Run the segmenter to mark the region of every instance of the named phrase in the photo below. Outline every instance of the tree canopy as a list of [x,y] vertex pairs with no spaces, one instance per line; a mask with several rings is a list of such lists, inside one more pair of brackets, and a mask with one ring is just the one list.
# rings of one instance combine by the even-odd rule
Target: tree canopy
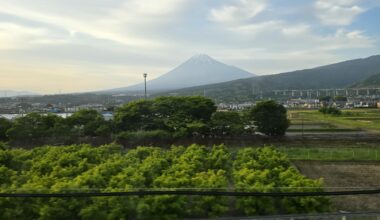
[[156,130],[158,129],[173,132],[179,132],[190,133],[194,131],[199,131],[196,129],[202,129],[206,123],[210,121],[211,116],[216,110],[215,103],[210,99],[198,96],[192,96],[188,97],[161,97],[151,100],[142,100],[129,103],[116,110],[115,122],[119,130],[127,131],[148,130]]
[[268,100],[270,101],[266,101],[258,102],[250,111],[250,115],[253,121],[255,126],[257,126],[257,130],[269,136],[280,136],[284,135],[286,131],[290,124],[290,122],[287,118],[287,111],[284,106],[281,105],[272,100]]
[[7,141],[8,139],[8,138],[6,134],[7,130],[11,128],[12,126],[12,125],[11,121],[4,118],[1,118],[0,116],[0,141]]
[[77,112],[76,112],[67,119],[67,121],[70,126],[74,131],[75,132],[83,135],[84,136],[105,136],[111,133],[111,125],[105,121],[102,115],[98,112],[94,110],[81,110]]
[[79,143],[108,143],[112,141],[116,141],[127,146],[136,146],[140,144],[151,145],[152,141],[173,142],[183,138],[183,140],[194,137],[202,138],[227,137],[235,137],[252,134],[256,130],[268,135],[273,136],[284,135],[289,123],[286,117],[286,108],[272,101],[260,102],[254,107],[245,111],[217,111],[215,103],[210,99],[199,96],[189,96],[187,97],[160,97],[153,99],[134,101],[115,109],[113,120],[106,121],[100,113],[94,110],[81,110],[66,118],[59,117],[53,114],[30,113],[11,122],[4,119],[0,119],[0,141],[9,141],[9,145],[27,147],[48,144],[57,145]]

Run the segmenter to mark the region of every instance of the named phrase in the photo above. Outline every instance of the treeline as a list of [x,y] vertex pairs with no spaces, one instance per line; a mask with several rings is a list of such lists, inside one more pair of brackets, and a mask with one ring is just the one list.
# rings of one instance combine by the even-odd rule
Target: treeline
[[5,119],[0,119],[0,141],[8,141],[19,146],[34,144],[71,144],[93,138],[103,138],[108,142],[116,140],[120,143],[139,143],[143,140],[165,141],[178,138],[199,137],[218,137],[250,135],[257,131],[272,136],[280,136],[284,134],[289,125],[285,108],[273,101],[260,102],[255,106],[243,112],[229,111],[216,111],[215,103],[207,98],[196,96],[190,97],[161,97],[149,100],[143,100],[131,102],[117,109],[114,113],[114,121],[105,121],[101,114],[92,110],[82,110],[65,119],[52,114],[44,115],[36,113],[31,113],[12,122]]
[[30,113],[13,121],[7,120],[3,118],[0,118],[0,141],[8,141],[10,145],[23,146],[30,146],[42,144],[70,144],[78,142],[82,138],[90,138],[94,137],[109,138],[113,131],[113,123],[109,121],[105,121],[102,115],[96,111],[92,110],[82,110],[75,113],[71,116],[67,118],[63,118],[54,114],[49,114],[45,115],[38,113]]
[[[125,152],[118,145],[107,145],[95,148],[88,145],[74,145],[57,147],[41,147],[30,150],[15,149],[11,150],[0,150],[0,192],[35,193],[98,192],[134,191],[140,189],[162,189],[189,188],[204,190],[263,192],[291,192],[322,191],[322,181],[309,179],[301,175],[290,163],[285,155],[269,147],[257,148],[247,148],[231,151],[222,145],[209,148],[197,145],[186,147],[173,147],[167,150],[153,147],[140,147]],[[329,201],[323,197],[287,197],[281,198],[253,197],[179,196],[163,195],[162,196],[73,198],[0,198],[0,219],[175,219],[205,217],[262,215],[275,214],[324,212],[329,210]]]

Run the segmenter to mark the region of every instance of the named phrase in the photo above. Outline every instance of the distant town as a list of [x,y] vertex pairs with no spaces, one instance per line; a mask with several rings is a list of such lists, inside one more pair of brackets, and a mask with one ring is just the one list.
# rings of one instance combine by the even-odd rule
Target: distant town
[[[257,101],[264,100],[275,100],[289,109],[318,109],[324,106],[331,106],[342,109],[363,108],[380,108],[380,88],[356,88],[354,89],[323,89],[301,90],[275,90],[270,92],[260,93],[258,98],[251,101],[243,102],[228,102],[216,102],[219,111],[242,110],[254,106]],[[144,99],[143,95],[131,95],[125,94],[107,95],[85,94],[80,94],[76,95],[64,95],[33,97],[18,97],[0,98],[0,116],[10,119],[13,119],[28,113],[34,112],[45,113],[51,113],[59,115],[63,117],[67,117],[76,112],[83,109],[90,110],[95,110],[103,115],[106,120],[112,120],[113,116],[113,111],[124,104],[134,100]]]

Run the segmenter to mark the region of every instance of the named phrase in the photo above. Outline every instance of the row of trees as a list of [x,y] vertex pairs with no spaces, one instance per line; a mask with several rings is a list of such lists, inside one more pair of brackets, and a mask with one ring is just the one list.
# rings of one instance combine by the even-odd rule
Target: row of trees
[[[197,145],[186,147],[173,147],[167,150],[151,147],[142,147],[124,152],[120,146],[110,145],[94,148],[88,145],[78,145],[76,146],[35,148],[31,150],[0,150],[0,192],[29,192],[42,193],[131,191],[141,189],[166,189],[191,188],[201,190],[231,190],[257,192],[277,192],[322,190],[322,180],[312,180],[305,177],[292,167],[289,161],[284,155],[269,147],[259,148],[247,148],[231,151],[222,145],[209,148]],[[164,195],[160,196],[92,198],[20,198],[16,199],[0,198],[0,219],[177,219],[197,217],[215,217],[227,215],[235,215],[240,216],[249,215],[287,213],[304,213],[328,211],[329,207],[328,199],[317,197],[289,198],[241,197],[233,198],[209,196],[174,196]]]
[[260,102],[252,108],[243,112],[230,111],[226,112],[216,111],[215,103],[207,98],[197,96],[193,97],[161,97],[150,100],[143,100],[131,102],[115,110],[114,121],[105,121],[100,113],[92,110],[82,110],[65,119],[52,114],[44,115],[32,113],[11,122],[5,119],[0,119],[0,141],[21,141],[30,143],[40,140],[50,139],[52,143],[74,143],[78,137],[102,137],[109,138],[117,136],[118,140],[131,139],[143,139],[147,138],[166,139],[199,136],[239,136],[245,134],[250,134],[254,132],[253,128],[267,135],[274,136],[283,135],[290,124],[286,115],[286,109],[273,101]]
[[18,118],[13,121],[10,121],[3,118],[0,119],[0,141],[8,141],[24,143],[37,143],[42,140],[48,141],[48,143],[62,143],[74,141],[80,137],[107,137],[112,133],[113,129],[112,122],[108,122],[104,120],[103,116],[96,111],[92,110],[82,110],[75,113],[71,116],[65,119],[54,114],[43,115],[38,113],[30,113],[23,117]]

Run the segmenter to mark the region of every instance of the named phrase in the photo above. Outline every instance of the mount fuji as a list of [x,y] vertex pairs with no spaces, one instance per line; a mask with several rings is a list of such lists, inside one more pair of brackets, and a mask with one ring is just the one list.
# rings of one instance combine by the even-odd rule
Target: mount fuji
[[[157,78],[147,81],[147,86],[150,91],[155,90],[170,90],[216,83],[224,82],[239,79],[254,77],[255,75],[251,73],[233,66],[227,65],[216,60],[205,54],[200,54],[192,57],[188,60],[169,72]],[[131,86],[106,91],[108,92],[140,91],[144,89],[144,84],[142,83]]]

